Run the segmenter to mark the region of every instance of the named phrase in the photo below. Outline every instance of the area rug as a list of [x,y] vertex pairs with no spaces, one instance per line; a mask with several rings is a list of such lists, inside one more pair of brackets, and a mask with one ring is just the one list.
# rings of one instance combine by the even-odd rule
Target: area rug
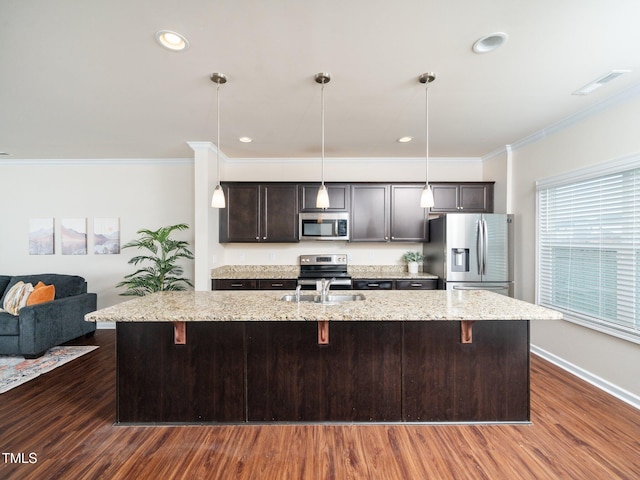
[[98,346],[62,346],[51,348],[41,357],[35,359],[29,360],[21,356],[0,355],[0,394],[4,393],[9,390],[37,377],[98,348]]

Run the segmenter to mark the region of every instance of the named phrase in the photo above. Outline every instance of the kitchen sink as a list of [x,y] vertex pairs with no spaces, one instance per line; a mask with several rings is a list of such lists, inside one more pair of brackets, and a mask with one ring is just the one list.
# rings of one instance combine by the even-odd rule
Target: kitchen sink
[[[299,302],[309,302],[327,304],[333,304],[365,300],[365,296],[359,293],[357,294],[331,294],[327,295],[325,300],[323,303],[320,294],[301,294],[299,297]],[[281,297],[279,300],[289,302],[298,302],[298,299],[295,294],[289,294]]]

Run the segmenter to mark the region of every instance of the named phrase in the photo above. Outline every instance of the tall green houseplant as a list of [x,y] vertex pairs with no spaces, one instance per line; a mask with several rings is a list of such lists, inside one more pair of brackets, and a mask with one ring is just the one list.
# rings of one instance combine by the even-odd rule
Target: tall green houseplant
[[142,236],[126,244],[121,248],[129,248],[133,247],[149,251],[147,255],[138,255],[130,259],[128,263],[134,265],[144,264],[137,271],[125,276],[123,281],[117,284],[117,287],[127,287],[126,291],[120,295],[127,296],[141,296],[160,291],[186,291],[186,285],[193,287],[192,281],[183,277],[183,268],[175,263],[180,259],[194,259],[193,255],[188,246],[188,242],[171,239],[172,232],[185,230],[190,227],[186,224],[179,224],[170,226],[162,227],[157,230],[141,229],[136,232]]

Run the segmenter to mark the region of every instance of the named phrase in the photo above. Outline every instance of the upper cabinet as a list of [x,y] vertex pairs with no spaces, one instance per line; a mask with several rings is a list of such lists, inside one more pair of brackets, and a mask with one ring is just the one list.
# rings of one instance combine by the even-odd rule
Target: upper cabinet
[[428,210],[420,207],[420,198],[423,188],[423,184],[352,184],[351,229],[351,241],[385,242],[390,241],[410,241],[415,242],[428,241],[428,231],[427,222]]
[[424,186],[424,184],[396,184],[391,186],[391,199],[390,236],[391,241],[404,241],[425,242],[429,240],[428,233],[428,209],[420,207],[420,200]]
[[220,242],[298,242],[298,185],[286,183],[258,184],[249,183],[223,183],[227,205],[225,209],[220,209]]
[[330,207],[326,209],[316,208],[316,199],[320,184],[316,183],[314,184],[300,184],[299,187],[300,212],[314,212],[323,211],[348,212],[350,204],[350,185],[346,184],[339,184],[325,183],[328,191]]
[[[435,206],[430,209],[420,208],[420,198],[424,183],[407,183],[355,182],[342,184],[327,183],[331,207],[326,210],[350,212],[350,237],[352,242],[428,242],[428,213],[493,213],[494,182],[440,182],[431,184],[434,194]],[[298,213],[323,211],[315,207],[319,183],[249,182],[222,182],[228,206],[219,211],[220,224],[219,228],[220,242],[298,242]]]
[[352,242],[362,241],[379,242],[385,242],[389,240],[390,233],[389,228],[390,207],[389,198],[389,184],[355,184],[351,186],[351,222],[350,226],[351,234],[350,238]]
[[472,182],[466,182],[464,183],[431,183],[434,196],[434,201],[435,205],[431,210],[432,213],[492,213],[494,208],[493,202],[494,194],[494,182],[484,182],[480,183]]

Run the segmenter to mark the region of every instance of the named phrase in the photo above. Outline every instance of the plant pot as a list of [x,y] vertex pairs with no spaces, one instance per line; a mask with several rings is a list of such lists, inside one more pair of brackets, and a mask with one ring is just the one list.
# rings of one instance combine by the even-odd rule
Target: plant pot
[[414,274],[418,273],[419,267],[419,266],[418,262],[408,262],[407,264],[409,273]]

